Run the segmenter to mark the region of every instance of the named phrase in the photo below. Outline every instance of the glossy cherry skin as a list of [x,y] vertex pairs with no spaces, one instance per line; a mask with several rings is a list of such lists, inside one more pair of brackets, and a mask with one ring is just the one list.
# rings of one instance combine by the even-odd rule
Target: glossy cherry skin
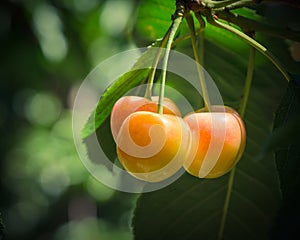
[[120,161],[129,174],[139,179],[150,182],[156,182],[163,181],[177,172],[183,165],[183,161],[187,156],[190,146],[190,136],[191,134],[189,128],[182,118],[173,115],[156,113],[144,111],[138,111],[128,116],[122,125],[117,138],[117,153]]
[[185,122],[189,125],[192,135],[192,145],[189,157],[185,160],[184,165],[185,169],[192,175],[202,178],[217,178],[229,172],[237,163],[240,159],[244,150],[246,142],[246,132],[244,124],[238,113],[229,107],[217,106],[212,107],[213,112],[205,112],[205,108],[195,113],[191,113],[184,118]]
[[[110,122],[112,134],[115,141],[116,141],[117,136],[123,122],[131,113],[138,111],[142,111],[157,112],[158,106],[158,96],[153,96],[151,101],[143,97],[135,96],[124,96],[117,101],[114,105],[111,113],[111,117]],[[168,98],[164,98],[163,107],[163,113],[166,114],[181,116],[180,110],[178,109],[176,105],[172,100]]]

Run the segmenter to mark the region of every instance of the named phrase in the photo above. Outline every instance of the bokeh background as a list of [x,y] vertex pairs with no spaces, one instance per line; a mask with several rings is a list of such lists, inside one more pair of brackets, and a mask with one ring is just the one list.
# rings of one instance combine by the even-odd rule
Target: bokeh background
[[100,62],[118,52],[135,47],[131,38],[138,0],[118,0],[108,1],[100,0],[43,0],[39,1],[27,0],[2,0],[0,4],[0,44],[1,48],[0,81],[0,181],[0,211],[5,227],[5,239],[34,239],[39,240],[50,239],[61,240],[70,239],[74,240],[91,239],[132,239],[130,224],[131,215],[137,195],[113,191],[95,180],[85,169],[77,155],[72,138],[71,109],[78,88],[89,72]]
[[[72,106],[78,89],[85,78],[95,66],[114,54],[131,48],[147,46],[150,42],[152,32],[161,37],[166,29],[162,23],[169,23],[169,14],[163,15],[161,19],[152,19],[151,10],[155,16],[155,9],[144,8],[142,13],[146,16],[138,27],[142,36],[136,37],[134,29],[139,0],[0,0],[0,45],[1,49],[0,80],[0,211],[5,227],[4,231],[6,240],[67,240],[109,240],[113,239],[124,240],[134,239],[131,232],[131,218],[137,195],[115,191],[103,185],[93,178],[84,167],[78,157],[72,138]],[[216,44],[220,39],[221,32],[207,31],[207,56],[208,68],[220,85],[229,105],[234,105],[233,100],[239,98],[239,92],[228,83],[236,78],[243,79],[248,59],[241,55],[244,50],[248,53],[247,45],[236,44],[235,38],[222,38],[224,46]],[[279,79],[280,75],[273,66],[265,65],[265,59],[258,55],[256,61],[257,86],[259,91],[255,92],[250,107],[274,114],[270,109],[265,109],[255,94],[270,102],[274,100],[279,102],[287,83]],[[299,39],[295,41],[275,37],[262,33],[257,36],[287,66],[287,70],[299,75],[300,48]],[[279,7],[275,4],[259,10],[260,15],[265,16],[275,26],[287,27],[299,32],[299,11]],[[273,88],[269,88],[270,81],[274,85],[278,84],[274,99],[267,99]],[[220,70],[222,65],[227,66],[225,76],[221,77]],[[191,53],[190,43],[179,46]],[[149,224],[140,228],[149,232],[153,230]],[[231,61],[223,60],[219,61],[222,56],[232,56]],[[226,74],[234,76],[225,81]],[[150,28],[154,20],[155,29]],[[149,216],[139,215],[147,220]],[[172,217],[171,213],[163,221]],[[282,221],[289,219],[288,214]],[[290,206],[290,201],[286,201],[286,205]],[[112,71],[116,66],[107,70]],[[162,8],[157,13],[166,9]]]

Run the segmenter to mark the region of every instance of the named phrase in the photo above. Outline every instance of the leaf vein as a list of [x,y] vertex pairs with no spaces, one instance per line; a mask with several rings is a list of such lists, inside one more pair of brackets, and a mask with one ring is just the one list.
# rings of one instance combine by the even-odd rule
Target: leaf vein
[[172,227],[176,226],[177,223],[183,218],[191,212],[200,207],[206,202],[213,197],[214,197],[222,192],[226,187],[225,185],[213,193],[211,194],[207,197],[203,199],[188,210],[186,211],[182,214],[176,220],[171,223],[173,224],[168,225],[168,228],[165,228],[164,232],[163,232],[162,236],[164,236],[166,232],[168,232],[169,229],[172,229]]

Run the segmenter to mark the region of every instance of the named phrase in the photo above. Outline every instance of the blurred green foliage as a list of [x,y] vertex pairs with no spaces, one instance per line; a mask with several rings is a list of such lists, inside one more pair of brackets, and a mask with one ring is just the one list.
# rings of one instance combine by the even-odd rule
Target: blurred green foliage
[[117,192],[103,185],[90,176],[78,157],[72,138],[71,109],[78,88],[85,77],[98,63],[117,52],[134,47],[129,36],[135,9],[137,5],[136,1],[71,0],[17,1],[3,0],[0,4],[0,39],[2,55],[0,73],[0,128],[1,132],[0,157],[0,209],[5,227],[4,232],[8,239],[53,239],[60,240],[73,239],[132,239],[130,228],[131,212],[136,196]]

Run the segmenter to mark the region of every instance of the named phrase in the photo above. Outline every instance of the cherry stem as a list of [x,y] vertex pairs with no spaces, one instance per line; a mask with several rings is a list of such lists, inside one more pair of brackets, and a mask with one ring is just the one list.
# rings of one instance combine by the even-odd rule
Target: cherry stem
[[204,103],[206,109],[210,112],[211,110],[211,106],[207,88],[203,71],[201,64],[200,66],[201,61],[199,57],[199,52],[198,47],[196,41],[195,29],[194,24],[193,18],[191,14],[189,13],[187,13],[185,17],[187,21],[188,26],[190,31],[192,45],[195,61],[197,62],[196,67],[197,65],[197,70],[200,82],[200,86],[201,86]]
[[162,78],[160,91],[158,103],[158,112],[159,114],[163,114],[163,103],[165,88],[166,78],[168,59],[169,59],[170,51],[174,38],[178,28],[179,27],[183,17],[182,14],[175,14],[170,28],[170,32],[167,43],[166,47],[165,54],[162,65]]
[[281,65],[269,51],[262,45],[247,35],[241,32],[237,29],[228,25],[218,21],[213,18],[215,17],[211,14],[210,13],[207,17],[207,21],[211,24],[220,28],[226,29],[227,30],[231,32],[252,46],[260,52],[272,62],[275,66],[281,73],[287,81],[290,81],[290,77],[289,75],[284,69]]
[[243,94],[239,111],[241,118],[244,118],[246,108],[248,101],[252,80],[254,69],[255,50],[255,48],[251,46],[250,47],[249,56],[248,67],[245,84]]
[[[255,52],[255,48],[252,46],[250,46],[249,58],[247,72],[245,84],[243,94],[239,111],[240,116],[243,120],[244,117],[246,108],[248,101],[252,80],[254,69]],[[227,217],[228,210],[232,191],[234,180],[236,167],[233,167],[233,168],[230,173],[225,201],[224,203],[222,217],[219,231],[218,236],[218,240],[224,239],[223,238],[224,230]]]
[[[170,26],[168,30],[162,39],[157,52],[153,61],[150,74],[149,75],[147,86],[144,97],[150,100],[151,100],[152,94],[153,85],[157,67],[159,61],[164,47],[170,34],[171,28]],[[182,36],[173,41],[172,44],[171,48],[175,46],[181,42],[188,39],[192,36],[190,34],[186,34]],[[199,34],[200,38],[200,46],[203,47],[204,38],[203,33],[204,27],[199,27],[201,28],[197,29],[196,34]],[[202,66],[203,64],[203,60],[202,53],[205,52],[201,50],[200,52],[201,56],[200,58],[201,64]],[[203,19],[202,20],[205,27],[205,23]],[[202,26],[202,25],[203,24],[199,25]]]
[[228,187],[227,189],[225,201],[224,203],[222,217],[219,231],[217,240],[222,240],[223,238],[225,226],[225,224],[227,217],[228,211],[231,195],[234,180],[235,172],[235,167],[231,170],[228,183]]
[[[176,39],[172,44],[172,47],[176,46],[176,45],[185,40],[189,39],[191,36],[188,32],[187,34],[181,36],[177,38]],[[196,30],[196,35],[199,34],[204,30],[200,28]]]
[[145,98],[151,100],[152,95],[152,91],[155,75],[158,63],[162,53],[163,48],[165,45],[167,41],[170,34],[171,28],[170,26],[169,28],[162,39],[159,47],[156,54],[152,64],[151,71],[149,75],[149,77],[145,94]]

